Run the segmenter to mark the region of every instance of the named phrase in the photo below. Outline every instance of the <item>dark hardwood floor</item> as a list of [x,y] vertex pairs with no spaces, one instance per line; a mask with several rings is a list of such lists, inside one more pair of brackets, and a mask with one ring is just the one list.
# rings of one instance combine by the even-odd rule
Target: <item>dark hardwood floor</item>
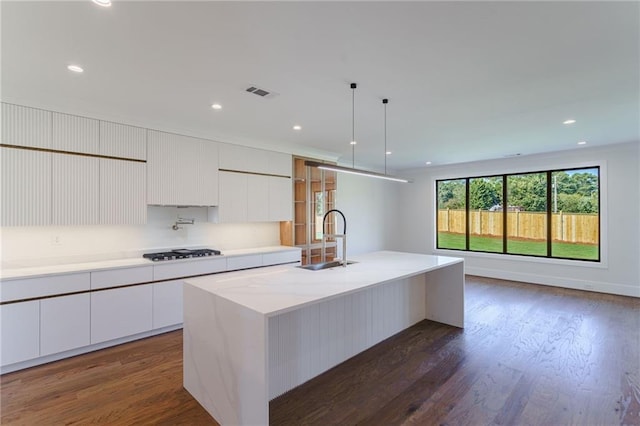
[[[467,276],[466,293],[466,329],[462,330],[428,321],[419,323],[271,402],[270,409],[271,423],[277,425],[500,425],[640,425],[640,299],[576,291]],[[1,376],[1,424],[8,425],[110,424],[215,425],[213,420],[182,387],[182,331],[177,331],[112,348]]]

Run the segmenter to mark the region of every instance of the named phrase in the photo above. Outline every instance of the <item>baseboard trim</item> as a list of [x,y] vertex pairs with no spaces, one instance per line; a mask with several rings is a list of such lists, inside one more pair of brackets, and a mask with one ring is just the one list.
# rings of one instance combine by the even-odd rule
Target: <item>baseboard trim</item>
[[0,374],[4,374],[52,362],[82,354],[133,341],[179,329],[183,327],[182,323],[152,330],[145,332],[95,344],[41,357],[15,363],[0,367]]
[[634,286],[622,284],[567,278],[501,270],[487,268],[471,267],[465,264],[465,273],[471,275],[531,283],[557,287],[620,295],[625,296],[640,297],[640,286]]

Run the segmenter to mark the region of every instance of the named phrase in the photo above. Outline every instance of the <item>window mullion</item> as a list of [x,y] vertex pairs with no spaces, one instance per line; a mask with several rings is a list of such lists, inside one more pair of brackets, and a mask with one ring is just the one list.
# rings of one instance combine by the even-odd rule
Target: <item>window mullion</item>
[[465,213],[466,218],[465,235],[466,233],[465,240],[465,250],[468,251],[470,250],[470,192],[470,179],[466,177],[465,194],[465,203],[466,215]]
[[547,257],[552,257],[552,206],[552,171],[546,171],[547,183],[547,200],[546,204],[547,212],[547,219],[546,223],[547,227],[546,231],[547,237]]

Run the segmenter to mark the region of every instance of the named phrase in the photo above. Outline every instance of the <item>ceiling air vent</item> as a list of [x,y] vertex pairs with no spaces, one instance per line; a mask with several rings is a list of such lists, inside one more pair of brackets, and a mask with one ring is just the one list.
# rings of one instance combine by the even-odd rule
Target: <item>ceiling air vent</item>
[[269,98],[273,97],[277,95],[275,92],[271,91],[255,86],[251,86],[246,89],[247,92],[260,96],[260,97]]

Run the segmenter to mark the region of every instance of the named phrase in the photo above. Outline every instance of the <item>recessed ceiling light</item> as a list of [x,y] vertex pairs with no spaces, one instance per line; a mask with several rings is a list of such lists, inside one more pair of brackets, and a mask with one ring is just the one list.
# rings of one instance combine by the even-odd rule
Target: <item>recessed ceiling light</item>
[[563,124],[568,125],[573,124],[577,121],[574,119],[568,119],[564,121]]
[[293,130],[301,130],[301,126],[299,125],[294,125],[293,128]]
[[579,145],[585,145],[588,143],[585,141],[580,141],[576,143]]
[[111,5],[111,1],[109,0],[93,0],[91,1],[98,5],[104,7],[110,7]]
[[216,110],[219,110],[223,107],[219,104],[215,103],[216,104],[212,104],[211,107]]
[[80,73],[81,73],[84,71],[83,68],[77,65],[73,65],[73,64],[67,66],[67,69],[73,72]]
[[431,161],[428,161],[424,164],[429,165],[433,164],[432,163]]
[[385,153],[386,155],[390,155],[393,153],[390,151],[386,151]]
[[358,143],[355,141],[351,141],[350,143],[351,145],[355,145]]

